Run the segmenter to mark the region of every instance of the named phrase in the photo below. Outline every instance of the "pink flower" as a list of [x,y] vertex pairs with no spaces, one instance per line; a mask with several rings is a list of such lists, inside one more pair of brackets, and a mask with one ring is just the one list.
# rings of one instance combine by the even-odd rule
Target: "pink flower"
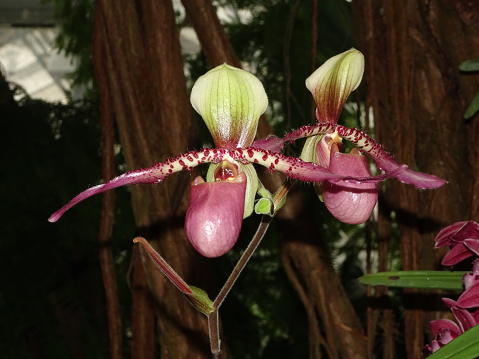
[[[355,224],[361,224],[368,220],[376,204],[378,197],[378,191],[376,183],[362,183],[346,181],[341,181],[334,183],[327,181],[323,181],[319,189],[326,207],[333,216],[344,223]],[[317,147],[317,152],[318,164],[337,174],[366,177],[371,175],[367,159],[355,148],[347,154],[339,152],[341,143],[333,141],[332,137],[328,135],[323,137]]]
[[[261,165],[272,171],[280,171],[292,179],[323,183],[327,205],[337,216],[350,223],[359,223],[368,218],[378,197],[375,183],[394,176],[406,183],[412,183],[421,188],[437,188],[446,182],[436,177],[412,171],[405,166],[397,164],[380,146],[360,131],[348,129],[334,124],[350,92],[358,86],[362,76],[363,60],[355,49],[335,57],[312,75],[307,81],[314,93],[321,97],[324,86],[331,86],[326,98],[329,102],[318,101],[318,118],[327,117],[328,122],[295,131],[281,140],[273,136],[253,142],[260,116],[267,108],[268,100],[262,84],[256,77],[246,71],[223,64],[211,70],[199,78],[193,87],[191,95],[191,105],[201,115],[213,138],[216,148],[191,151],[144,169],[135,170],[121,175],[106,183],[89,188],[78,195],[48,218],[50,222],[55,222],[68,210],[80,202],[94,195],[125,185],[159,183],[176,172],[190,170],[203,163],[211,163],[206,180],[196,178],[192,183],[190,203],[185,222],[187,236],[194,247],[203,255],[213,257],[224,254],[235,244],[240,232],[242,219],[251,215],[259,185],[259,180],[253,164]],[[285,141],[291,141],[301,137],[333,134],[354,142],[364,152],[368,153],[386,173],[372,177],[364,158],[357,150],[347,154],[340,154],[337,146],[328,151],[328,166],[322,166],[313,161],[287,157],[279,153]]]
[[[305,126],[286,135],[283,141],[287,142],[306,137],[307,138],[300,157],[306,161],[316,163],[336,174],[355,176],[371,176],[368,161],[360,152],[370,155],[378,167],[385,171],[388,177],[395,177],[405,183],[409,183],[421,188],[435,188],[443,185],[445,181],[437,177],[416,172],[398,164],[393,159],[382,147],[364,133],[356,129],[347,128],[337,124],[341,111],[349,96],[360,84],[364,70],[364,57],[357,49],[351,49],[328,60],[313,73],[306,81],[306,85],[313,96],[316,104],[316,117],[319,123],[314,126]],[[318,194],[323,200],[330,213],[343,223],[358,224],[365,222],[370,216],[377,202],[378,192],[376,184],[372,183],[362,183],[345,180],[336,183],[326,180],[315,186]],[[340,145],[343,139],[353,142],[359,149],[354,149],[348,154],[340,153]]]
[[185,220],[185,229],[188,239],[196,250],[205,257],[217,257],[222,255],[229,251],[235,244],[239,236],[243,219],[246,187],[246,176],[243,172],[224,179],[213,182],[205,182],[199,175],[191,184],[190,202]]
[[252,213],[259,180],[252,163],[261,165],[272,171],[279,171],[294,179],[313,182],[350,180],[372,182],[378,182],[391,176],[385,175],[371,177],[369,173],[364,176],[355,176],[336,174],[316,164],[306,162],[296,158],[283,156],[279,152],[283,145],[283,141],[273,136],[253,142],[256,132],[259,118],[267,106],[267,97],[261,82],[250,73],[224,64],[213,69],[199,78],[192,89],[191,100],[192,106],[203,118],[212,136],[217,148],[188,152],[154,165],[150,168],[135,170],[119,176],[106,183],[89,188],[78,195],[48,218],[50,222],[55,222],[68,210],[80,202],[96,194],[125,185],[159,183],[174,173],[185,170],[189,171],[202,163],[211,163],[206,182],[197,178],[192,182],[190,203],[185,222],[187,236],[194,247],[203,255],[213,257],[224,254],[235,244],[240,232],[242,219],[248,217]]
[[479,311],[477,310],[472,313],[465,309],[458,306],[458,303],[451,299],[447,298],[442,298],[443,302],[450,308],[455,318],[457,323],[447,319],[442,319],[430,322],[430,326],[435,338],[428,346],[427,344],[423,350],[424,356],[427,356],[435,352],[455,338],[479,323]]
[[467,258],[474,256],[479,256],[479,223],[472,221],[460,221],[462,222],[457,222],[445,228],[439,232],[435,239],[435,248],[439,248],[448,245],[452,249],[443,257],[442,264],[446,266],[452,266]]

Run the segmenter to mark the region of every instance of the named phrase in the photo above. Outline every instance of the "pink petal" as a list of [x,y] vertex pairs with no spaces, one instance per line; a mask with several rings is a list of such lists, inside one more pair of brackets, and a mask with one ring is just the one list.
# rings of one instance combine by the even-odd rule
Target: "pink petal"
[[441,264],[445,266],[452,266],[473,255],[471,251],[467,249],[468,248],[461,244],[452,248],[443,258]]
[[465,239],[463,242],[463,244],[477,256],[479,257],[479,240],[477,239]]
[[461,331],[458,325],[454,322],[448,319],[438,319],[440,320],[431,321],[430,324],[431,330],[435,336],[439,333],[440,333],[442,329],[447,329],[451,332],[457,335],[457,336],[461,334]]
[[457,222],[451,225],[446,227],[439,232],[435,239],[435,248],[437,248],[450,244],[451,239],[450,237],[459,231],[467,222],[468,221],[460,221],[462,222]]
[[270,135],[265,138],[254,141],[251,147],[258,148],[266,150],[273,152],[280,152],[284,146],[284,143],[282,139],[277,137],[273,135]]
[[[328,181],[324,181],[322,187],[322,194],[324,203],[332,215],[339,220],[345,223],[354,224],[360,224],[365,222],[370,216],[377,202],[378,196],[378,192],[377,185],[373,183],[357,183],[345,181],[340,181],[334,184]],[[364,156],[352,153],[346,154],[339,152],[336,143],[332,148],[330,164],[329,168],[333,173],[354,176],[370,176],[369,164]]]
[[469,288],[458,298],[457,302],[457,306],[463,308],[470,308],[479,307],[479,283],[474,285]]
[[115,178],[106,183],[92,187],[82,192],[59,210],[50,216],[49,222],[57,222],[65,212],[80,202],[92,196],[121,186],[135,184],[145,184],[158,183],[162,181],[170,175],[176,172],[184,170],[190,170],[202,163],[215,162],[219,162],[225,155],[228,151],[221,149],[204,149],[198,152],[193,151],[183,154],[175,158],[166,161],[162,163],[158,163],[149,168],[136,170],[126,173]]
[[464,332],[476,325],[475,319],[473,317],[466,309],[459,308],[454,306],[451,310],[457,321],[461,330],[461,332]]
[[464,223],[464,224],[456,233],[452,235],[452,239],[456,241],[462,241],[466,239],[474,239],[479,240],[479,223],[477,223],[473,221],[468,221]]
[[294,157],[287,157],[278,153],[251,147],[243,149],[230,150],[228,153],[233,159],[242,162],[247,162],[256,163],[261,165],[272,171],[278,171],[283,173],[293,179],[298,179],[303,181],[316,182],[321,182],[325,180],[336,182],[342,180],[370,183],[376,183],[388,178],[396,176],[406,168],[400,167],[391,173],[367,177],[347,176],[335,174],[319,165],[310,162],[306,162]]
[[307,181],[320,182],[326,180],[334,182],[341,180],[347,180],[376,183],[404,171],[404,168],[399,168],[393,173],[364,178],[336,175],[318,165],[306,162],[299,159],[282,155],[278,153],[251,147],[228,150],[224,149],[210,149],[206,148],[199,151],[191,151],[161,163],[156,164],[149,168],[132,171],[117,177],[106,183],[92,187],[82,192],[63,207],[50,216],[49,221],[56,222],[69,209],[80,202],[94,195],[125,185],[159,183],[172,174],[184,170],[190,170],[200,164],[212,162],[216,163],[229,158],[245,163],[257,163],[271,170],[281,171],[291,178]]
[[[329,123],[325,124],[320,124],[313,126],[305,126],[297,130],[292,132],[284,137],[284,142],[293,141],[297,139],[314,135],[332,133],[336,130],[339,136],[354,143],[360,149],[372,157],[379,168],[388,173],[395,171],[402,166],[395,162],[393,158],[389,153],[385,151],[381,145],[377,143],[365,133],[359,130]],[[447,182],[435,176],[417,172],[407,168],[395,176],[401,182],[414,185],[419,188],[426,189],[438,188]]]
[[239,236],[243,219],[246,185],[246,175],[242,173],[236,177],[236,182],[228,181],[204,182],[201,177],[197,177],[193,182],[191,188],[190,202],[186,216],[185,223],[185,228],[187,236],[194,248],[201,254],[206,257],[217,257],[222,255],[229,251],[235,244]]

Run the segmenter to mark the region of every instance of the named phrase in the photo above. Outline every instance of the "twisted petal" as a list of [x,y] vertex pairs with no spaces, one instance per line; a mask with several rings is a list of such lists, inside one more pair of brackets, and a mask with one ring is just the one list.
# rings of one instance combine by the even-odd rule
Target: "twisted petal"
[[[286,135],[283,140],[287,142],[293,141],[297,139],[317,135],[329,134],[335,132],[342,138],[352,142],[362,151],[372,157],[378,167],[387,173],[392,174],[402,166],[395,162],[393,158],[381,145],[377,143],[365,133],[359,130],[329,123],[321,123],[314,126],[305,126]],[[448,182],[435,176],[414,171],[407,168],[394,176],[401,182],[414,185],[419,188],[426,189],[437,188]]]
[[305,181],[318,182],[326,180],[334,182],[341,180],[349,180],[375,183],[396,175],[405,169],[400,167],[394,173],[370,177],[360,177],[337,175],[318,165],[300,160],[293,157],[287,157],[278,153],[252,147],[242,149],[229,150],[225,149],[205,149],[198,151],[191,151],[161,163],[156,164],[149,168],[132,171],[119,176],[106,183],[89,188],[75,197],[67,204],[49,218],[49,222],[55,222],[69,209],[83,200],[92,196],[123,185],[159,183],[173,173],[184,170],[190,170],[202,163],[218,163],[224,160],[235,160],[243,164],[256,163],[266,167],[272,171],[281,171],[291,178]]
[[192,89],[191,98],[192,106],[203,118],[213,138],[217,148],[232,148],[250,146],[256,133],[259,117],[266,110],[268,103],[267,95],[261,82],[253,75],[243,70],[224,64],[211,70],[199,78]]
[[306,80],[306,86],[312,94],[316,103],[316,115],[319,122],[336,123],[344,105],[351,92],[355,90],[360,84],[364,70],[364,57],[361,52],[355,49],[351,49],[331,58],[322,65]]
[[236,242],[240,233],[243,217],[246,187],[246,175],[241,173],[232,181],[205,182],[201,177],[197,177],[192,183],[191,188],[190,202],[185,220],[185,230],[188,238],[195,249],[204,256],[211,258],[221,256],[230,250]]

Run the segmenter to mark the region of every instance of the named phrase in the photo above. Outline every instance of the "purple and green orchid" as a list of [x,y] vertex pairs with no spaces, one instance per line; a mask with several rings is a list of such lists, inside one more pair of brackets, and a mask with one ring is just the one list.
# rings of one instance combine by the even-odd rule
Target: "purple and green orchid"
[[[413,171],[402,165],[397,164],[382,147],[361,131],[344,127],[336,124],[340,112],[348,96],[359,84],[363,73],[364,61],[361,52],[352,49],[329,60],[307,80],[307,85],[313,94],[317,104],[318,125],[301,128],[285,136],[283,140],[273,136],[254,141],[260,116],[265,112],[268,104],[267,96],[262,84],[254,75],[226,64],[218,66],[199,78],[193,87],[191,95],[192,106],[203,118],[213,138],[216,147],[188,152],[154,165],[150,168],[135,170],[121,175],[108,182],[89,188],[78,195],[49,218],[49,222],[55,222],[70,208],[89,197],[123,185],[159,183],[174,173],[185,170],[189,171],[202,163],[211,163],[205,180],[198,176],[191,184],[190,202],[185,221],[187,237],[198,252],[207,257],[221,256],[230,250],[238,239],[243,219],[253,213],[256,192],[263,190],[253,164],[264,166],[269,170],[282,172],[290,178],[308,182],[321,183],[321,192],[328,209],[340,220],[349,223],[361,223],[369,216],[377,200],[376,182],[396,176],[402,182],[412,184],[419,188],[437,188],[446,182],[438,177]],[[301,158],[283,156],[280,152],[284,144],[303,137],[309,137]],[[369,154],[385,174],[371,176],[368,163],[360,151]],[[359,149],[347,154],[340,153],[340,139],[352,141]]]
[[[291,142],[300,138],[307,137],[301,156],[304,161],[316,163],[336,174],[355,176],[371,176],[370,168],[366,158],[361,152],[369,155],[379,168],[404,183],[412,184],[419,188],[437,188],[446,182],[434,176],[417,172],[407,168],[400,171],[401,167],[381,146],[360,130],[341,126],[337,124],[341,111],[349,96],[360,84],[364,70],[364,58],[361,52],[355,49],[351,49],[328,60],[306,80],[306,86],[312,94],[316,104],[316,111],[317,125],[303,127],[290,133],[284,137],[284,142]],[[370,216],[377,202],[378,196],[377,184],[365,182],[339,181],[332,182],[327,180],[315,184],[315,189],[332,215],[342,222],[353,224],[359,224],[365,222]],[[353,148],[348,154],[340,152],[343,139],[353,142],[359,149]]]

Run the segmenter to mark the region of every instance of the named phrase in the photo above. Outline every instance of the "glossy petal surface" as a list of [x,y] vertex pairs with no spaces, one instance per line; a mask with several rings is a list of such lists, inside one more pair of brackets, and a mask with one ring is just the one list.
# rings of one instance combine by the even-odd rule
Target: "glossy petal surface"
[[[325,181],[322,185],[322,194],[324,203],[332,215],[339,220],[345,223],[354,224],[361,224],[368,220],[377,202],[378,196],[378,192],[377,185],[373,183],[362,183],[347,181],[340,181],[336,183]],[[366,158],[359,154],[346,154],[339,152],[336,143],[332,147],[329,169],[332,173],[355,176],[370,176],[369,165]]]
[[245,193],[246,189],[246,177],[243,173],[238,176],[237,182],[219,181],[221,182],[204,182],[201,178],[197,179],[193,182],[191,187],[190,202],[186,216],[185,223],[185,228],[187,236],[194,248],[202,255],[208,257],[217,257],[222,255],[229,251],[235,244],[239,236],[243,218]]

